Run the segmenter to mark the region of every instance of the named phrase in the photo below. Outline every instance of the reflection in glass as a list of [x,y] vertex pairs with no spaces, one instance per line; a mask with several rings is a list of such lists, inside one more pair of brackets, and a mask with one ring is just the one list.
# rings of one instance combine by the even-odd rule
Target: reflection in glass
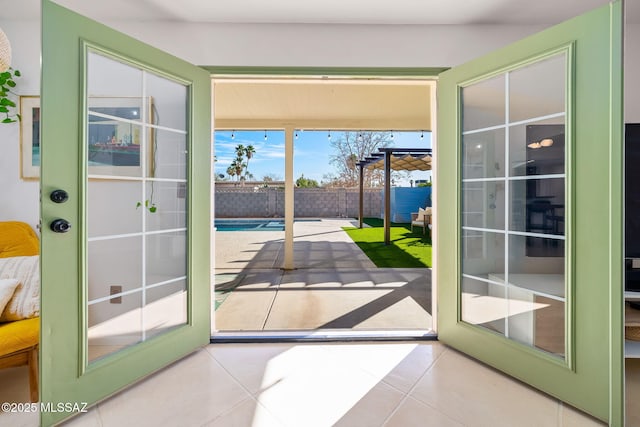
[[462,138],[463,164],[463,179],[486,178],[501,177],[505,176],[505,169],[504,165],[505,157],[505,132],[503,128],[495,130],[487,131],[465,135]]
[[463,183],[462,190],[463,198],[462,202],[463,226],[478,228],[486,228],[503,230],[505,225],[505,187],[504,182],[488,181],[486,182],[473,182]]
[[142,292],[140,291],[105,301],[88,305],[88,359],[92,361],[142,341]]
[[139,254],[142,250],[142,240],[141,236],[92,241],[88,242],[88,292],[89,301],[111,295],[113,286],[119,286],[123,292],[142,287],[142,261]]
[[187,275],[187,262],[186,231],[178,232],[154,234],[147,235],[146,240],[146,281],[148,286],[172,280],[183,277]]
[[110,58],[95,52],[89,52],[88,56],[87,87],[89,98],[96,97],[136,98],[141,96],[142,92],[143,71],[138,68]]
[[462,320],[468,323],[481,326],[501,334],[505,334],[505,320],[508,314],[508,307],[505,288],[504,286],[474,279],[466,277],[462,278],[461,290],[462,302],[461,300]]
[[[515,341],[561,356],[565,355],[566,320],[565,315],[566,276],[565,269],[566,150],[566,53],[561,53],[463,88],[461,97],[463,126],[460,133],[462,161],[461,204],[461,300],[462,320],[498,332]],[[505,94],[506,85],[510,93]]]
[[149,338],[177,326],[186,324],[187,320],[187,289],[185,280],[180,280],[175,282],[160,286],[151,288],[146,291],[146,303],[144,309],[144,326],[146,333],[146,337]]
[[87,193],[88,199],[88,238],[139,232],[142,226],[142,211],[136,207],[142,196],[142,183],[137,181],[123,181],[89,180]]
[[146,92],[153,101],[152,105],[153,113],[149,117],[149,123],[164,127],[182,131],[186,131],[187,127],[187,118],[188,92],[187,87],[183,84],[172,81],[152,73],[147,73],[146,80],[147,85]]
[[565,352],[565,343],[564,328],[565,318],[563,301],[542,296],[519,288],[508,287],[509,302],[508,311],[509,337],[523,344],[536,347],[559,356],[563,356]]
[[154,213],[148,209],[144,209],[145,215],[146,226],[149,231],[157,231],[161,230],[186,228],[187,224],[186,219],[186,215],[187,203],[186,199],[187,193],[186,182],[148,181],[146,184],[146,200],[149,200],[149,206],[155,208]]
[[565,178],[547,178],[545,179],[527,179],[511,181],[510,186],[511,217],[510,230],[515,231],[559,235],[564,235],[565,209]]
[[463,131],[476,130],[498,125],[505,124],[505,75],[500,75],[466,87],[461,90],[462,106],[462,115]]
[[478,277],[487,278],[489,274],[496,273],[504,273],[505,237],[503,233],[488,232],[471,230],[463,230],[462,237],[462,273]]
[[514,126],[510,127],[510,141],[509,145],[510,167],[510,176],[565,174],[565,131],[564,118],[560,118],[532,124]]
[[163,130],[159,130],[153,129],[150,145],[151,159],[151,166],[148,171],[148,177],[154,178],[177,179],[186,179],[188,153],[187,152],[187,138],[186,134]]
[[86,101],[88,190],[88,277],[89,360],[93,361],[186,322],[187,316],[187,140],[188,90],[186,86],[149,72],[95,53],[90,53],[88,68],[89,93]]
[[566,57],[563,53],[518,69],[509,73],[509,114],[510,122],[515,122],[565,112],[566,75],[565,68]]

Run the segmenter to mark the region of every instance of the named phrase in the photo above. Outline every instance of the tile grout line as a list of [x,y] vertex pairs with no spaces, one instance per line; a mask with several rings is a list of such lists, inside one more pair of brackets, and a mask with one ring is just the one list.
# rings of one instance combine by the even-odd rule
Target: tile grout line
[[225,367],[223,363],[216,358],[209,350],[205,348],[206,353],[212,358],[214,362],[218,364],[222,369],[225,372],[231,377],[233,381],[237,384],[249,395],[248,398],[242,399],[238,404],[233,406],[233,408],[216,417],[207,423],[213,422],[218,419],[222,416],[225,415],[235,408],[248,399],[253,399],[256,403],[256,405],[259,405],[276,419],[282,426],[286,426],[286,423],[285,423],[264,405],[260,402],[257,396],[252,392],[238,379]]
[[[383,420],[381,426],[387,425],[390,420],[398,411],[401,406],[410,398],[415,400],[420,403],[430,407],[445,416],[451,419],[448,415],[437,409],[417,399],[411,397],[410,395],[417,387],[420,382],[427,374],[431,372],[436,364],[443,355],[449,351],[449,350],[446,346],[443,351],[416,381],[410,389],[406,392],[404,396],[396,406],[392,412]],[[453,420],[457,422],[457,420]]]

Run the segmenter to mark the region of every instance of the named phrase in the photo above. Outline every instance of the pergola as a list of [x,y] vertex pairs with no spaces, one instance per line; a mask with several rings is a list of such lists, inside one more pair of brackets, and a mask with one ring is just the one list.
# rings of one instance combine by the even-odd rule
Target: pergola
[[391,198],[390,194],[391,182],[391,170],[407,170],[411,171],[418,170],[424,171],[431,170],[432,156],[432,149],[428,148],[391,148],[379,148],[379,153],[374,153],[356,163],[359,168],[359,228],[363,228],[364,201],[363,203],[364,183],[364,168],[373,169],[384,170],[384,245],[390,244],[390,224]]

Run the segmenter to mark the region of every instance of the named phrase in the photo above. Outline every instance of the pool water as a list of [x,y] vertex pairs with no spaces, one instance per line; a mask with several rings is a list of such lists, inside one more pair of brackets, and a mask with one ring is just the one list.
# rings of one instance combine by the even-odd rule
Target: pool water
[[284,231],[284,220],[273,220],[267,219],[263,220],[259,219],[253,220],[225,219],[215,219],[214,224],[217,231]]

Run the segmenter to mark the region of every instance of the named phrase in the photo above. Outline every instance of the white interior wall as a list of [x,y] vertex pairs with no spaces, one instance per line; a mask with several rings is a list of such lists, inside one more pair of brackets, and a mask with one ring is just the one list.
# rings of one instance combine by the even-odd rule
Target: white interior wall
[[[443,67],[454,66],[540,30],[541,26],[508,26],[476,25],[472,26],[364,25],[206,24],[110,22],[111,26],[193,63],[204,65],[249,66],[402,67]],[[38,182],[20,180],[19,126],[0,124],[0,183],[4,192],[0,208],[0,220],[21,219],[35,227],[38,221]],[[17,88],[20,95],[37,95],[39,91],[40,34],[38,21],[8,21],[0,19],[0,26],[8,36],[13,46],[13,66],[24,73]],[[640,73],[640,50],[632,46],[640,46],[640,24],[628,25],[626,59],[626,121],[640,122],[640,83],[637,78]]]

